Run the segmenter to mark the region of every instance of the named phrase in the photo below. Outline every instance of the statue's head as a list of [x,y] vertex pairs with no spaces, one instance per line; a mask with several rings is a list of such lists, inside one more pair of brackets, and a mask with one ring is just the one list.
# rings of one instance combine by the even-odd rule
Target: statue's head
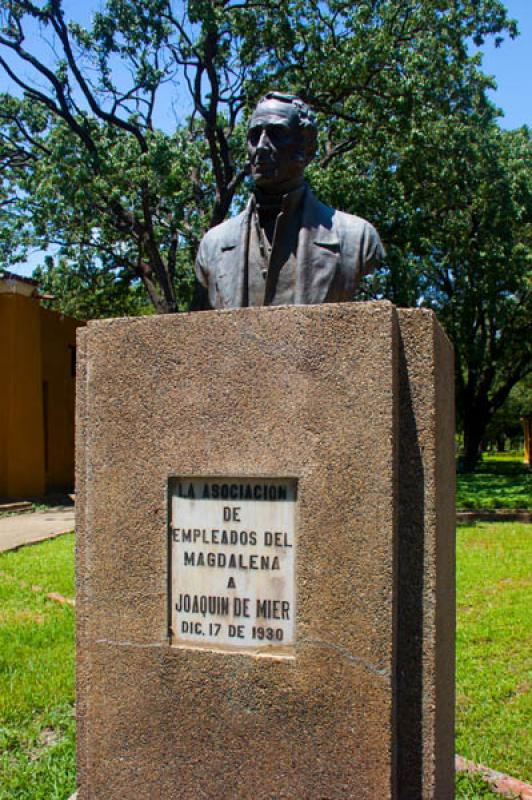
[[252,115],[248,130],[248,152],[252,176],[256,184],[265,191],[277,192],[291,189],[302,183],[305,166],[314,158],[317,142],[317,125],[315,116],[310,107],[296,96],[269,91],[258,103]]

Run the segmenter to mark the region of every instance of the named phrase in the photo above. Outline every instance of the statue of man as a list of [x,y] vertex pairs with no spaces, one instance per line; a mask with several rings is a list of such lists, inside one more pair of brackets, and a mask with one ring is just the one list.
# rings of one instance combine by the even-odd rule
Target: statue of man
[[196,277],[207,292],[209,306],[219,309],[235,307],[351,301],[362,277],[378,265],[385,253],[375,228],[363,219],[328,207],[315,198],[304,179],[304,169],[316,154],[317,126],[314,113],[303,101],[292,95],[269,92],[258,104],[251,118],[248,131],[248,153],[255,189],[244,211],[208,231],[201,241],[196,260]]

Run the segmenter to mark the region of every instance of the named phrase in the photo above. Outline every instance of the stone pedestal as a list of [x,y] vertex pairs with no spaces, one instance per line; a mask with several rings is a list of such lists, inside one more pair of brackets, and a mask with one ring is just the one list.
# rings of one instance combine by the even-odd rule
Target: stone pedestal
[[430,311],[397,311],[389,302],[253,309],[96,322],[79,334],[77,500],[79,800],[178,798],[248,799],[453,798],[454,540],[453,385],[451,348]]

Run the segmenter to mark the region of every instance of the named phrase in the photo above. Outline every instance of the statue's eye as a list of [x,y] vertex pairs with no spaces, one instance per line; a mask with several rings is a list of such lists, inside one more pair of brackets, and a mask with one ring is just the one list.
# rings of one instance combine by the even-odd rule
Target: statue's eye
[[285,126],[281,125],[272,125],[267,127],[267,133],[270,140],[273,144],[277,145],[281,145],[285,144],[289,142],[291,137],[291,133],[290,129]]
[[289,142],[291,135],[291,131],[286,126],[278,125],[273,125],[257,126],[248,130],[248,141],[251,146],[256,147],[264,136],[265,144],[269,143],[275,147],[281,146]]

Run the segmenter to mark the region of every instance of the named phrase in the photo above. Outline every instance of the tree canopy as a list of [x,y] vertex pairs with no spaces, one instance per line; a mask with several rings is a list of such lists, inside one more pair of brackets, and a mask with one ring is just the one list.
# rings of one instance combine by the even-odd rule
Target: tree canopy
[[[341,0],[228,0],[173,2],[169,0],[107,0],[88,27],[67,18],[62,0],[6,0],[0,12],[0,66],[20,95],[1,97],[0,150],[4,185],[15,226],[2,236],[14,254],[27,243],[59,244],[70,259],[96,259],[99,269],[118,270],[131,280],[141,279],[157,311],[174,311],[189,301],[190,263],[202,232],[226,217],[247,174],[242,120],[266,87],[293,90],[319,110],[324,132],[320,164],[326,168],[351,150],[369,145],[364,169],[381,169],[381,163],[371,164],[380,147],[417,129],[420,137],[437,118],[469,111],[472,93],[489,85],[468,49],[471,40],[480,43],[487,36],[514,35],[515,29],[500,0],[363,0],[355,4]],[[153,123],[160,104],[168,102],[169,86],[182,106],[174,131],[164,132]],[[45,57],[35,43],[36,37],[51,42]]]
[[[378,227],[388,252],[386,267],[364,287],[368,296],[387,297],[399,305],[428,305],[437,311],[457,349],[458,405],[471,459],[489,417],[531,364],[525,338],[530,329],[530,132],[501,133],[486,93],[490,85],[472,45],[517,34],[501,0],[237,0],[106,0],[88,25],[67,17],[62,0],[5,0],[0,11],[0,68],[16,90],[0,98],[0,255],[6,265],[23,256],[27,246],[59,246],[60,264],[49,264],[40,272],[48,287],[66,285],[79,294],[98,287],[105,312],[138,306],[140,284],[158,313],[190,308],[192,296],[192,263],[201,235],[240,205],[246,184],[245,122],[256,100],[269,88],[294,92],[316,108],[321,131],[318,159],[308,177],[326,203],[371,219]],[[175,126],[161,125],[162,109],[175,103]],[[114,293],[111,303],[104,301],[105,290]],[[85,302],[85,314],[96,307]]]

